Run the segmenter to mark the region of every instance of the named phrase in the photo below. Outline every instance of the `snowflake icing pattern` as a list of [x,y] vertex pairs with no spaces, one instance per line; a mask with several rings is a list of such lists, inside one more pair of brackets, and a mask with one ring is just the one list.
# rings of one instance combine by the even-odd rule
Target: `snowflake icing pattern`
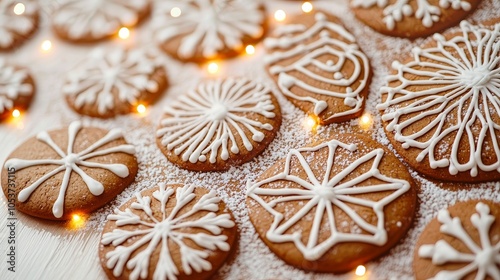
[[[500,24],[496,24],[493,30],[473,25],[463,20],[460,25],[463,34],[447,41],[442,35],[435,33],[436,47],[424,49],[418,48],[413,49],[414,60],[404,65],[396,61],[392,65],[398,73],[387,78],[388,82],[400,82],[396,87],[386,86],[381,89],[381,94],[387,94],[387,99],[376,107],[380,110],[385,110],[382,119],[387,122],[387,130],[395,133],[395,139],[402,143],[403,148],[415,147],[422,150],[416,159],[419,163],[428,155],[431,168],[449,167],[449,174],[454,175],[460,172],[470,171],[472,177],[478,176],[478,168],[484,171],[500,171],[500,148],[496,140],[500,129],[500,125],[493,120],[500,114],[500,54]],[[485,164],[481,155],[484,143],[488,137],[494,138],[491,144],[497,159],[492,165]],[[435,156],[446,137],[454,137],[450,157],[437,160]],[[458,155],[460,150],[459,143],[464,138],[469,144],[470,152],[467,163],[460,163]],[[428,116],[432,121],[419,130],[408,133],[408,128],[414,129],[419,121]],[[422,140],[421,135],[433,133],[429,140]],[[474,133],[476,122],[480,124],[479,133]],[[407,75],[415,76],[419,79],[409,80]],[[422,88],[419,92],[414,89]]]
[[500,241],[496,244],[492,244],[489,236],[489,232],[493,223],[495,222],[495,217],[489,214],[490,210],[489,206],[480,202],[476,206],[476,212],[471,217],[472,224],[478,231],[481,244],[477,244],[466,231],[463,227],[459,218],[452,218],[448,210],[441,210],[438,215],[438,220],[441,224],[440,231],[445,234],[457,239],[467,246],[471,253],[465,253],[457,251],[454,247],[444,240],[437,241],[435,245],[422,245],[418,252],[419,257],[423,258],[432,259],[432,263],[436,265],[442,265],[450,263],[467,263],[467,265],[459,269],[452,271],[444,270],[435,275],[433,279],[439,280],[454,279],[461,279],[474,272],[477,272],[475,279],[486,279],[487,275],[494,279],[500,279]]
[[[274,216],[274,220],[265,237],[272,242],[293,242],[297,248],[304,256],[309,261],[317,260],[335,245],[342,242],[360,242],[378,245],[384,245],[387,240],[387,233],[384,227],[385,220],[383,208],[409,190],[410,186],[407,181],[387,177],[379,172],[378,167],[384,155],[384,149],[376,149],[364,155],[350,164],[339,173],[330,178],[337,149],[344,149],[353,153],[357,148],[355,144],[348,145],[336,140],[332,140],[314,147],[291,150],[287,156],[284,171],[254,184],[247,183],[247,195],[259,203],[263,208]],[[314,152],[324,148],[329,148],[327,164],[323,178],[316,178],[305,158],[301,153]],[[333,207],[337,207],[347,214],[366,234],[337,232]],[[314,206],[316,209],[307,245],[302,242],[302,233],[298,231],[288,233],[298,221],[306,216]],[[287,220],[285,215],[275,210],[274,206],[291,201],[306,201],[303,207]],[[377,218],[376,225],[371,224],[358,215],[348,204],[354,204],[372,208]],[[370,160],[374,160],[370,170],[357,177],[345,182],[341,181],[360,166]],[[301,178],[290,173],[292,157],[296,157],[301,167],[307,173],[307,179]],[[328,219],[328,225],[332,234],[328,239],[318,243],[320,229],[325,214]],[[377,201],[373,201],[365,199],[359,195],[393,190],[391,194]],[[264,188],[265,185],[277,181],[286,181],[294,183],[294,186],[281,189]],[[356,186],[369,178],[376,178],[384,183],[365,186]],[[268,202],[262,197],[273,197]]]
[[20,15],[14,14],[14,6],[20,1],[14,0],[0,0],[0,48],[5,48],[9,46],[14,42],[16,35],[25,36],[32,32],[35,27],[35,22],[33,17],[36,12],[35,4],[30,1],[25,0],[21,2],[25,5],[25,11]]
[[10,110],[14,108],[14,100],[21,96],[27,96],[32,94],[33,88],[31,84],[27,83],[23,83],[28,76],[27,70],[16,70],[15,67],[7,65],[4,59],[0,58],[0,114],[5,112],[6,110]]
[[5,168],[19,170],[29,167],[44,165],[58,165],[60,166],[47,173],[32,184],[18,193],[18,200],[21,202],[26,202],[34,191],[44,182],[60,172],[64,171],[64,175],[60,187],[59,193],[57,198],[53,205],[52,212],[56,218],[62,218],[64,207],[64,200],[67,188],[69,187],[69,180],[72,172],[77,173],[83,180],[92,194],[99,197],[104,191],[103,184],[88,175],[79,167],[99,168],[107,170],[122,178],[128,177],[129,173],[127,166],[123,164],[105,164],[87,161],[94,157],[120,152],[131,154],[135,154],[135,148],[131,145],[122,145],[95,151],[110,142],[118,139],[122,137],[122,133],[120,129],[114,129],[108,132],[109,133],[79,153],[73,153],[73,146],[77,134],[82,127],[80,122],[76,121],[71,123],[68,129],[68,145],[66,153],[56,144],[47,132],[41,132],[35,137],[40,141],[46,144],[56,152],[62,159],[39,159],[35,160],[23,159],[9,159],[5,164]]
[[[206,259],[209,255],[208,250],[216,250],[229,251],[230,247],[226,241],[228,236],[221,235],[223,228],[231,228],[235,226],[229,214],[217,215],[219,199],[213,190],[203,195],[189,210],[179,216],[179,212],[196,197],[193,186],[185,186],[174,189],[163,184],[159,184],[158,189],[153,193],[153,197],[147,196],[143,197],[140,193],[136,193],[136,201],[128,208],[123,211],[115,208],[115,214],[108,215],[108,220],[115,221],[117,226],[134,225],[141,225],[145,228],[133,231],[116,229],[103,235],[102,244],[107,245],[111,244],[117,247],[106,254],[108,268],[113,270],[113,274],[117,277],[121,275],[125,267],[131,270],[130,279],[146,278],[148,273],[150,260],[153,253],[157,248],[161,248],[159,260],[153,275],[153,279],[176,279],[179,272],[177,266],[173,261],[169,245],[170,241],[179,246],[183,271],[189,276],[193,271],[199,272],[212,270],[212,265]],[[160,204],[161,220],[156,218],[151,207],[152,198]],[[167,214],[166,205],[175,192],[176,203],[171,212]],[[201,229],[211,233],[212,235],[201,232],[195,233],[189,233],[182,230],[187,228]],[[198,219],[193,219],[192,216],[200,211],[208,211],[207,214]],[[186,244],[187,238],[205,250],[196,249]],[[130,209],[140,211],[147,215],[147,219],[142,218]],[[137,237],[135,242],[129,246],[120,246],[125,242]],[[149,244],[132,258],[129,257],[144,244]]]

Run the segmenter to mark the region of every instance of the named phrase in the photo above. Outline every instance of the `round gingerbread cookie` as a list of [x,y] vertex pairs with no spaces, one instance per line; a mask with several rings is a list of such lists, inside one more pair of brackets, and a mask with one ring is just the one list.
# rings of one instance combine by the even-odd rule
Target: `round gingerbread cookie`
[[424,37],[456,25],[468,15],[477,7],[481,0],[380,0],[351,0],[351,8],[358,19],[378,32],[391,36],[410,38]]
[[37,11],[38,5],[32,0],[0,0],[0,51],[12,49],[19,45],[34,34],[37,29],[39,17]]
[[281,124],[281,114],[278,102],[267,86],[242,78],[226,78],[224,79],[210,80],[200,83],[197,88],[190,90],[164,109],[164,114],[157,131],[157,144],[170,161],[183,168],[196,171],[220,171],[229,169],[231,166],[240,165],[259,155],[275,137]]
[[121,130],[115,129],[108,131],[92,127],[83,127],[79,121],[74,121],[67,128],[48,132],[41,132],[35,137],[29,139],[12,152],[5,163],[2,173],[2,187],[6,197],[13,198],[13,188],[15,192],[16,209],[29,215],[46,219],[57,220],[65,220],[71,218],[74,213],[89,213],[102,206],[111,200],[126,187],[132,183],[138,170],[134,146],[127,144],[122,135]]
[[422,233],[415,248],[413,266],[416,280],[431,279],[455,279],[474,280],[498,279],[500,275],[500,204],[483,200],[481,201],[472,201],[460,202],[446,209],[439,211],[437,217],[428,224]]
[[422,46],[414,48],[411,56],[403,62],[395,61],[392,65],[394,71],[387,79],[387,86],[381,87],[382,103],[376,107],[381,110],[387,136],[400,155],[404,157],[410,166],[424,175],[441,180],[459,182],[480,182],[500,179],[500,101],[498,97],[500,93],[500,24],[490,27],[477,26],[463,21],[458,32],[451,32],[444,36],[439,34],[434,35],[433,40]]
[[35,87],[34,82],[27,69],[16,66],[10,65],[2,58],[0,58],[0,120],[3,120],[11,116],[12,112],[17,109],[24,112],[27,109],[31,102],[35,92]]
[[273,37],[265,39],[264,44],[268,53],[264,60],[272,77],[283,94],[297,107],[308,114],[317,117],[321,124],[329,124],[335,122],[341,122],[358,117],[363,113],[365,100],[368,94],[371,77],[371,71],[368,58],[360,49],[353,35],[344,28],[338,19],[323,12],[319,11],[315,13],[299,15],[291,18],[290,23],[279,27],[274,31]]
[[155,31],[155,39],[163,50],[170,55],[182,61],[189,61],[201,63],[211,59],[221,59],[235,56],[243,52],[246,45],[256,43],[263,37],[266,26],[266,20],[264,6],[257,1],[235,0],[166,0],[156,2],[152,26]]
[[109,215],[103,231],[99,253],[102,266],[110,279],[207,279],[221,267],[233,248],[237,232],[233,217],[215,192],[180,184],[167,184],[162,183],[156,187],[139,192],[133,198]]
[[70,107],[80,114],[103,118],[110,118],[122,114],[127,114],[135,111],[138,104],[148,105],[157,100],[165,90],[168,84],[165,68],[157,63],[142,50],[132,50],[114,49],[107,52],[102,49],[97,49],[89,55],[88,59],[69,72],[62,90]]
[[309,147],[290,150],[286,158],[273,165],[254,182],[247,182],[247,205],[250,219],[260,237],[277,256],[286,262],[301,269],[325,272],[345,272],[386,252],[402,238],[412,224],[416,206],[416,186],[410,174],[392,153],[368,137],[354,134],[343,134],[325,142],[314,144]]
[[138,24],[144,18],[148,15],[150,8],[150,0],[89,0],[85,1],[77,0],[69,0],[60,5],[55,11],[52,17],[52,25],[53,29],[58,36],[66,40],[74,42],[94,42],[111,36],[115,34],[123,27],[132,27]]

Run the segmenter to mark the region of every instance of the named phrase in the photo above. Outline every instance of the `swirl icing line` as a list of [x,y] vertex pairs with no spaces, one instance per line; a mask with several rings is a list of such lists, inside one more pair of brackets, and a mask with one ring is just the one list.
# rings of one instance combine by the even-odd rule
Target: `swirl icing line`
[[27,70],[21,70],[7,64],[4,58],[0,58],[0,114],[5,112],[14,108],[14,102],[18,97],[23,96],[30,96],[33,92],[33,86],[25,81],[29,76]]

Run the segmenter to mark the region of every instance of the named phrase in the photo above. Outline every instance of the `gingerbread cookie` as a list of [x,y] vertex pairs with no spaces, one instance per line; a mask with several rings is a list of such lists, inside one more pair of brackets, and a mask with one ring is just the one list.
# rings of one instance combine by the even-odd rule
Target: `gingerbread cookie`
[[9,65],[3,58],[0,58],[0,120],[10,117],[12,112],[16,109],[23,111],[27,109],[34,95],[35,89],[34,81],[26,69],[16,66]]
[[163,92],[168,85],[165,69],[140,50],[125,51],[121,49],[111,50],[107,53],[100,48],[91,53],[88,59],[70,72],[62,89],[68,103],[76,112],[94,117],[109,118],[121,114],[127,114],[136,110],[138,104],[146,105],[154,102]]
[[64,39],[75,42],[91,42],[100,40],[109,37],[118,32],[121,27],[132,27],[138,24],[149,12],[150,5],[149,0],[92,0],[88,1],[74,0],[69,0],[58,7],[52,18],[52,25],[55,32],[58,36]]
[[37,4],[31,0],[0,0],[0,50],[9,50],[19,45],[34,34],[38,26],[38,19]]
[[84,128],[80,122],[74,121],[68,128],[49,132],[39,132],[36,137],[29,139],[12,152],[5,163],[2,175],[2,185],[5,195],[10,198],[11,188],[15,187],[16,209],[32,216],[53,220],[62,219],[69,219],[75,213],[88,213],[102,206],[111,200],[126,187],[133,182],[138,169],[137,162],[134,156],[135,148],[125,142],[119,129],[114,129],[108,132],[98,128]]
[[159,184],[157,187],[142,191],[107,217],[108,221],[104,226],[99,254],[102,266],[110,279],[207,279],[221,267],[233,247],[236,237],[236,228],[232,216],[226,208],[224,203],[216,196],[215,192],[180,184],[169,185]]
[[410,38],[422,37],[430,35],[442,30],[456,25],[477,7],[481,0],[394,0],[351,0],[351,6],[354,13],[358,19],[378,32],[391,36]]
[[167,0],[157,2],[155,8],[155,14],[152,25],[155,30],[155,38],[165,52],[182,61],[204,62],[216,58],[221,59],[235,56],[244,51],[245,45],[257,43],[263,37],[266,24],[264,6],[257,1],[235,0]]
[[441,210],[435,219],[430,222],[421,234],[416,246],[413,265],[416,279],[474,279],[478,280],[495,279],[500,278],[500,204],[489,201],[467,201],[458,203],[450,208]]
[[279,104],[267,86],[242,78],[228,78],[206,81],[202,83],[195,89],[189,91],[164,109],[164,115],[157,132],[158,139],[157,144],[170,161],[186,169],[198,171],[217,171],[226,170],[235,165],[240,165],[250,160],[261,153],[274,138],[281,124],[281,116]]
[[347,31],[335,17],[322,12],[317,12],[313,14],[304,14],[291,19],[292,24],[283,25],[274,32],[275,38],[266,38],[264,44],[269,53],[265,58],[269,72],[283,94],[296,106],[307,113],[317,116],[322,124],[345,121],[359,116],[363,113],[365,99],[369,91],[369,85],[371,78],[371,72],[369,62],[366,56],[359,48],[352,34]]
[[279,161],[260,176],[256,182],[247,184],[247,203],[250,219],[262,239],[275,254],[286,262],[302,269],[325,272],[345,272],[386,252],[399,241],[412,224],[416,203],[415,182],[397,158],[379,144],[364,136],[352,134],[342,134],[332,140],[301,149],[292,149],[284,160]]
[[500,121],[500,74],[499,70],[500,40],[500,24],[490,27],[475,26],[463,20],[460,26],[460,32],[451,33],[444,36],[439,34],[434,35],[434,40],[413,50],[413,56],[402,63],[397,61],[393,62],[394,73],[387,78],[388,85],[381,89],[382,103],[376,107],[383,111],[382,117],[388,137],[394,147],[414,169],[427,176],[442,180],[460,182],[480,182],[500,179],[500,129],[498,125]]

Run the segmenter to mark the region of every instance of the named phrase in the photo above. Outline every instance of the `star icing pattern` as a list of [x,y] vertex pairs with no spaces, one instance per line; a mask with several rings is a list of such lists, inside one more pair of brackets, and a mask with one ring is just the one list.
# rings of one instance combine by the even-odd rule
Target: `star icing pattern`
[[[164,279],[175,280],[179,274],[179,270],[173,260],[171,253],[173,243],[179,247],[181,259],[181,265],[185,274],[191,275],[193,271],[199,272],[212,270],[212,264],[205,259],[210,255],[209,251],[213,251],[217,249],[224,251],[229,251],[230,247],[226,241],[228,236],[221,234],[224,228],[231,228],[235,226],[229,214],[215,214],[219,209],[218,205],[221,200],[216,196],[214,191],[204,194],[190,209],[179,215],[196,197],[193,186],[184,186],[174,189],[164,184],[159,184],[157,189],[151,197],[136,193],[136,201],[128,208],[123,211],[115,209],[114,213],[108,216],[108,221],[114,221],[118,227],[130,225],[142,226],[142,229],[130,230],[115,229],[111,232],[103,234],[102,244],[107,245],[111,244],[117,247],[106,254],[107,261],[106,266],[113,271],[114,276],[118,277],[122,274],[125,267],[131,270],[130,279],[147,279],[151,256],[156,249],[160,247],[160,256],[154,272],[153,279]],[[176,202],[169,214],[166,207],[174,192]],[[151,206],[152,201],[160,206],[161,220]],[[203,232],[191,233],[186,231],[186,229],[206,230],[209,234]],[[189,246],[186,240],[190,240],[203,249],[199,249]],[[199,218],[193,218],[199,211],[209,212]],[[134,257],[130,258],[133,253],[146,244],[146,248],[137,253]],[[136,241],[128,246],[120,245],[131,240]]]
[[240,152],[237,145],[236,136],[240,137],[245,148],[249,151],[253,150],[253,144],[247,136],[245,130],[249,131],[252,135],[251,139],[256,142],[262,142],[265,136],[263,130],[271,131],[273,128],[271,124],[257,121],[250,115],[261,115],[269,119],[275,117],[274,106],[271,100],[270,89],[262,84],[253,82],[242,78],[229,78],[208,81],[199,85],[197,89],[188,91],[187,95],[182,95],[176,102],[164,109],[165,113],[172,116],[161,120],[160,127],[157,132],[157,136],[161,138],[161,142],[169,151],[173,150],[176,155],[182,154],[182,160],[193,163],[209,161],[214,164],[219,156],[222,160],[227,160],[231,153],[236,154]]
[[87,175],[80,167],[98,168],[107,170],[122,178],[128,177],[129,173],[128,167],[123,164],[105,164],[88,161],[93,157],[106,155],[120,152],[133,155],[136,151],[133,145],[121,145],[101,150],[96,150],[105,145],[122,137],[122,133],[120,129],[114,129],[108,132],[105,136],[77,154],[73,152],[73,146],[76,136],[82,127],[81,122],[75,121],[70,124],[68,128],[68,145],[66,153],[56,144],[47,132],[41,132],[36,136],[37,140],[46,144],[60,156],[60,159],[39,159],[35,160],[25,159],[9,159],[5,164],[5,168],[19,170],[30,167],[45,165],[57,165],[59,166],[41,177],[32,184],[18,193],[18,200],[21,202],[26,202],[34,191],[43,183],[60,172],[64,171],[64,175],[60,187],[59,193],[57,198],[53,205],[52,211],[55,218],[61,218],[63,215],[65,194],[68,187],[72,187],[69,184],[70,177],[73,172],[79,175],[83,180],[92,194],[99,197],[104,191],[102,183]]
[[[74,104],[78,109],[87,104],[97,104],[98,108],[98,113],[102,115],[114,108],[118,102],[128,103],[134,105],[142,92],[154,92],[158,90],[159,84],[151,78],[156,69],[156,63],[145,55],[142,51],[136,50],[127,52],[121,49],[111,51],[107,53],[100,49],[96,49],[90,56],[87,61],[69,73],[68,80],[63,88],[63,93],[70,96],[76,96]],[[113,94],[114,90],[119,93],[116,99]]]
[[437,280],[458,279],[462,279],[466,276],[475,272],[477,273],[475,279],[479,280],[484,279],[488,276],[492,279],[500,279],[500,241],[496,244],[492,244],[488,233],[495,222],[495,217],[491,215],[489,206],[483,203],[479,202],[476,206],[477,213],[472,214],[470,219],[473,225],[477,230],[480,240],[480,245],[475,242],[463,227],[461,221],[458,217],[452,218],[448,210],[441,210],[438,215],[437,219],[441,223],[440,232],[456,239],[463,243],[472,253],[459,252],[451,245],[446,241],[442,239],[438,241],[433,245],[427,244],[420,247],[418,253],[419,257],[428,259],[432,259],[432,263],[437,266],[452,263],[462,263],[467,265],[459,269],[451,271],[447,270],[443,270],[436,274],[433,279]]
[[[396,26],[397,22],[402,22],[405,17],[415,16],[416,18],[421,20],[422,25],[428,28],[433,26],[434,22],[438,22],[441,17],[441,9],[448,9],[469,11],[472,7],[468,1],[458,0],[440,0],[438,6],[433,5],[427,0],[397,0],[394,4],[389,4],[389,0],[352,0],[352,7],[369,8],[376,5],[380,8],[384,8],[383,13],[384,16],[383,21],[385,23],[388,30],[394,30]],[[415,12],[410,3],[413,2],[417,2],[417,9]]]
[[[431,169],[448,167],[450,175],[468,171],[472,177],[476,177],[479,169],[485,171],[500,171],[500,147],[497,141],[500,125],[493,119],[500,114],[500,52],[500,24],[496,24],[493,30],[462,21],[460,25],[462,34],[448,40],[438,33],[433,36],[438,46],[424,49],[416,47],[413,51],[414,60],[406,64],[395,61],[392,66],[398,73],[387,78],[388,83],[399,82],[397,86],[384,86],[380,91],[388,97],[384,102],[376,106],[378,110],[385,110],[381,119],[388,123],[386,129],[394,134],[394,138],[406,149],[410,147],[422,150],[416,159],[420,163],[427,155]],[[482,153],[485,142],[488,137],[493,138],[490,142],[497,159],[494,163],[488,165],[483,162]],[[435,156],[444,145],[441,141],[450,136],[453,141],[450,154],[438,160]],[[467,162],[459,162],[460,143],[464,138],[469,145],[470,151]],[[432,121],[417,131],[419,121],[428,116]],[[433,134],[428,140],[422,140],[421,135]],[[410,74],[419,78],[414,80],[407,79]],[[479,122],[479,130],[474,128]]]
[[[29,0],[17,1],[19,0],[0,0],[0,48],[6,48],[12,45],[17,35],[22,36],[26,36],[32,32],[35,27],[34,17],[36,13],[36,4]],[[14,14],[14,8],[17,3],[22,3],[26,6],[24,12],[20,15]]]
[[[362,110],[364,97],[360,94],[366,89],[370,71],[370,64],[367,57],[359,48],[353,35],[340,25],[329,21],[323,13],[317,13],[315,17],[316,23],[309,28],[299,24],[286,25],[276,31],[280,38],[267,38],[263,43],[270,53],[265,58],[265,63],[270,66],[269,72],[273,75],[278,75],[278,86],[283,94],[295,100],[310,102],[314,104],[313,114],[319,115],[326,110],[333,110],[333,114],[322,121],[328,122],[341,117],[354,114]],[[294,76],[295,71],[303,74],[316,82],[342,88],[340,92],[317,87]],[[326,99],[342,99],[344,104],[352,109],[344,111],[335,111],[335,108],[329,108]],[[291,87],[297,87],[317,95],[322,96],[324,100],[319,100],[311,96],[297,95]],[[348,63],[355,66],[350,76],[345,76],[342,72]],[[299,55],[302,57],[289,65],[278,65],[282,61],[291,59]],[[337,34],[342,40],[332,38],[330,33]],[[319,33],[320,37],[312,42],[307,42]],[[325,62],[319,59],[326,56],[330,59]]]
[[28,75],[27,70],[19,70],[12,66],[6,64],[6,61],[0,57],[0,114],[5,112],[14,108],[14,101],[20,96],[30,96],[33,92],[33,88],[31,84],[23,82],[27,79]]
[[[262,26],[265,20],[264,14],[260,9],[259,1],[233,0],[171,0],[158,2],[156,8],[156,15],[153,21],[153,26],[156,31],[155,35],[157,41],[164,43],[178,36],[183,36],[179,47],[177,53],[180,58],[188,59],[193,57],[196,53],[197,49],[201,48],[203,57],[208,58],[214,57],[220,51],[226,48],[238,50],[244,47],[242,39],[245,37],[257,38],[261,37],[264,31]],[[181,15],[177,17],[173,17],[169,14],[174,7],[181,9]]]
[[[354,143],[349,145],[336,140],[332,140],[310,148],[292,149],[288,154],[283,172],[253,184],[248,181],[247,186],[247,196],[259,203],[265,210],[274,216],[273,222],[266,234],[266,238],[274,243],[292,242],[308,261],[313,261],[317,260],[338,243],[347,242],[360,242],[378,245],[384,245],[387,240],[387,233],[384,227],[385,219],[383,208],[409,190],[410,184],[406,181],[388,177],[379,172],[378,167],[385,153],[383,149],[376,149],[358,158],[333,177],[330,174],[335,163],[334,161],[337,150],[342,149],[352,152],[357,151],[357,147]],[[329,153],[325,163],[326,167],[323,178],[316,178],[306,158],[302,153],[316,152],[324,148],[328,149]],[[335,223],[334,206],[346,213],[365,233],[349,233],[339,232],[336,228]],[[307,244],[303,243],[301,230],[293,230],[293,226],[307,215],[316,206],[310,233]],[[286,215],[274,209],[278,204],[286,203],[293,201],[303,201],[305,205],[287,220]],[[376,225],[370,224],[347,205],[353,204],[371,208],[377,217]],[[372,168],[361,175],[348,181],[342,182],[346,176],[358,169],[358,167],[373,159]],[[291,161],[293,157],[297,159],[301,168],[307,173],[307,179],[291,174]],[[326,214],[331,236],[322,242],[318,242],[323,219]],[[380,192],[393,191],[391,194],[377,201],[372,201],[364,198],[360,195]],[[286,188],[265,188],[266,185],[278,181],[286,181],[294,184]],[[384,183],[365,186],[357,186],[362,182],[370,178],[375,178]]]

